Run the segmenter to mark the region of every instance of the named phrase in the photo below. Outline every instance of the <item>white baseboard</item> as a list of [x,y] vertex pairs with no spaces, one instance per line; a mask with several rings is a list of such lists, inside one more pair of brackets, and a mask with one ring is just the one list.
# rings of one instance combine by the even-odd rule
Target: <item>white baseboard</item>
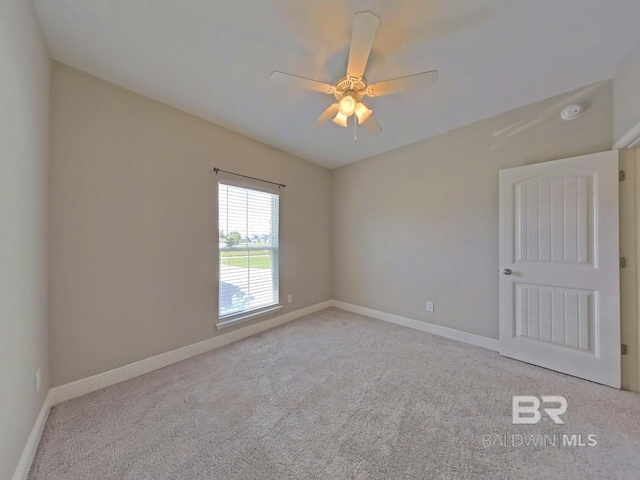
[[44,401],[38,416],[28,438],[14,474],[11,480],[26,480],[28,476],[35,455],[50,412],[51,406],[50,400],[51,396],[50,391]]
[[193,344],[105,372],[59,386],[50,389],[50,396],[51,406],[136,377],[221,347],[258,333],[262,332],[331,306],[331,301],[326,301],[242,328]]
[[498,347],[498,340],[428,323],[347,303],[334,300],[330,300],[292,312],[190,345],[89,377],[72,382],[50,389],[48,397],[51,406],[136,377],[190,358],[286,323],[307,315],[332,306],[371,317],[429,333],[497,351]]
[[12,480],[26,480],[51,408],[57,404],[139,376],[221,347],[329,307],[334,307],[451,339],[497,351],[498,347],[498,340],[371,309],[335,300],[329,300],[221,335],[102,373],[50,389],[28,439]]
[[418,330],[440,336],[496,351],[499,351],[499,343],[497,339],[482,336],[425,322],[380,311],[347,303],[339,301],[333,300],[332,306],[348,311]]

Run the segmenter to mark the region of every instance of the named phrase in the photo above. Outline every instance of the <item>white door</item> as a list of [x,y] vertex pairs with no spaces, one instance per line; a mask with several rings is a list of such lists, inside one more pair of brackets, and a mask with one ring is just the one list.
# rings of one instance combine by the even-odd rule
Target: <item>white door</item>
[[618,151],[606,152],[500,171],[499,293],[500,309],[500,354],[510,357],[620,389],[619,239],[618,174]]

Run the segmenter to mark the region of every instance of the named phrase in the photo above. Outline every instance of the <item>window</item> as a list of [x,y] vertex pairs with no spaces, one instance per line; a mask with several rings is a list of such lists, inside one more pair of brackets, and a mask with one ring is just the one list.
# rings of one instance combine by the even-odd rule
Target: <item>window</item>
[[219,319],[218,327],[236,322],[237,318],[246,319],[250,313],[258,314],[270,311],[279,303],[279,193],[246,186],[241,182],[220,179],[219,187]]

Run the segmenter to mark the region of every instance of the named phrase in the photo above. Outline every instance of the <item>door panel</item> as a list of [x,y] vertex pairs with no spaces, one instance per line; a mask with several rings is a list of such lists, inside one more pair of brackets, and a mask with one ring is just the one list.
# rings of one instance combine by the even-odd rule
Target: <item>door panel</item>
[[500,171],[500,350],[503,355],[619,388],[620,382],[619,258],[618,237],[618,152],[604,152],[585,156]]
[[593,351],[592,339],[595,320],[594,308],[596,292],[590,291],[522,284],[515,284],[516,292],[516,336],[524,337],[588,351]]
[[585,176],[575,177],[561,177],[541,178],[520,182],[515,185],[515,195],[516,255],[514,261],[543,261],[589,263],[589,249],[594,245],[590,240],[588,225],[593,224],[592,211],[588,208],[589,198],[593,198],[592,186],[589,187],[589,178]]

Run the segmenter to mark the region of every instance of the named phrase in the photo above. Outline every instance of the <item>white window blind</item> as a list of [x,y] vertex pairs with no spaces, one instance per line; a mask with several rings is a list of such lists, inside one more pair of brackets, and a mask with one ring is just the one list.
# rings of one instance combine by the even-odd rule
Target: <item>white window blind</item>
[[279,194],[238,185],[221,180],[219,184],[219,284],[219,318],[222,318],[266,308],[279,303]]

